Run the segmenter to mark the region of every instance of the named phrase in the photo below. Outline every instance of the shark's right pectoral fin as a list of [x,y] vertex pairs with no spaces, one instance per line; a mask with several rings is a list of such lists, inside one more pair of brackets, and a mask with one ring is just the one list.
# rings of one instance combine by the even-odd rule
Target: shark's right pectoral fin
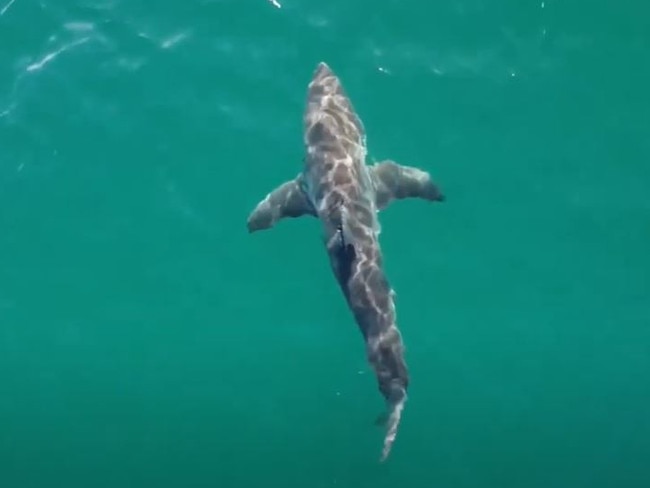
[[294,218],[306,215],[315,215],[313,208],[302,190],[297,177],[280,185],[271,192],[261,201],[258,204],[248,217],[247,225],[249,232],[271,228],[280,220],[287,217]]
[[377,208],[381,210],[389,205],[392,200],[408,198],[419,198],[432,201],[444,201],[445,198],[438,186],[432,179],[429,173],[414,167],[400,165],[391,160],[385,160],[371,167],[375,178],[376,188],[376,200]]

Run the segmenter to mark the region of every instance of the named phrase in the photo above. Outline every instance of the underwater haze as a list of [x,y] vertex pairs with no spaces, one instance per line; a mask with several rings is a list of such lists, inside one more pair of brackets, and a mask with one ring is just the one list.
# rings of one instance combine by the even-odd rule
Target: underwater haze
[[[282,487],[289,488],[648,488],[650,479],[650,5],[644,1],[475,0],[0,0],[0,488]],[[368,163],[388,158],[429,171],[447,197],[443,204],[403,199],[380,213],[386,274],[396,293],[397,315],[412,381],[400,429],[388,461],[379,464],[383,431],[373,423],[385,406],[365,357],[364,342],[333,276],[316,218],[287,219],[270,230],[248,235],[245,219],[261,198],[302,169],[302,121],[307,83],[321,60],[339,75],[368,132]]]

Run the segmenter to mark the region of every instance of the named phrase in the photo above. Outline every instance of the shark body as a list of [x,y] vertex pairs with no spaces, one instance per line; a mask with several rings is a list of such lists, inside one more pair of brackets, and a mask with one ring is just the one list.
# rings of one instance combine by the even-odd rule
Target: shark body
[[378,213],[396,199],[419,198],[431,201],[444,201],[443,194],[427,172],[414,167],[404,166],[388,160],[372,165],[366,165],[367,146],[365,129],[340,81],[327,64],[320,62],[317,67],[308,86],[307,101],[303,119],[305,154],[303,168],[296,177],[284,182],[267,195],[250,214],[247,224],[249,233],[270,228],[282,219],[309,215],[318,218],[322,224],[322,237],[334,275],[365,341],[367,358],[376,375],[379,389],[386,402],[387,410],[384,420],[386,428],[381,460],[387,459],[396,436],[409,385],[409,373],[405,362],[403,341],[397,325],[393,291],[385,275],[379,239],[380,228]]

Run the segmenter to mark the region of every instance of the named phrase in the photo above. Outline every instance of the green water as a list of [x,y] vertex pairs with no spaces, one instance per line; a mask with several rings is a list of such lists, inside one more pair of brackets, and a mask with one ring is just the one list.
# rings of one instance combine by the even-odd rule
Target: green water
[[[346,487],[643,488],[650,486],[650,137],[650,28],[648,2],[484,0],[280,0],[281,9],[267,1],[3,0],[0,10],[0,488],[255,487]],[[448,197],[444,204],[402,200],[382,213],[382,242],[388,276],[397,293],[398,320],[405,339],[412,383],[402,426],[389,462],[379,465],[382,431],[372,424],[384,406],[365,360],[362,340],[334,280],[320,241],[318,221],[308,218],[283,222],[270,231],[248,236],[245,225],[249,211],[273,187],[296,174],[302,159],[301,119],[308,77],[321,59],[340,75],[367,128],[370,159],[390,158],[431,171]]]

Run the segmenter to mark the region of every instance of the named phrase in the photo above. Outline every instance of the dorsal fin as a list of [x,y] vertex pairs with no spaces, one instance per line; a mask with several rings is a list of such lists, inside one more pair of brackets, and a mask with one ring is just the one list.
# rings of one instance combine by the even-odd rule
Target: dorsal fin
[[356,256],[356,252],[352,235],[346,221],[347,212],[343,206],[341,213],[341,222],[336,230],[338,242],[336,251],[337,277],[342,285],[346,285],[349,280],[352,273],[352,266]]
[[349,216],[347,208],[344,206],[342,206],[340,212],[341,212],[340,219],[340,223],[339,230],[341,234],[341,237],[346,245],[354,245],[354,237],[350,228],[349,223]]

